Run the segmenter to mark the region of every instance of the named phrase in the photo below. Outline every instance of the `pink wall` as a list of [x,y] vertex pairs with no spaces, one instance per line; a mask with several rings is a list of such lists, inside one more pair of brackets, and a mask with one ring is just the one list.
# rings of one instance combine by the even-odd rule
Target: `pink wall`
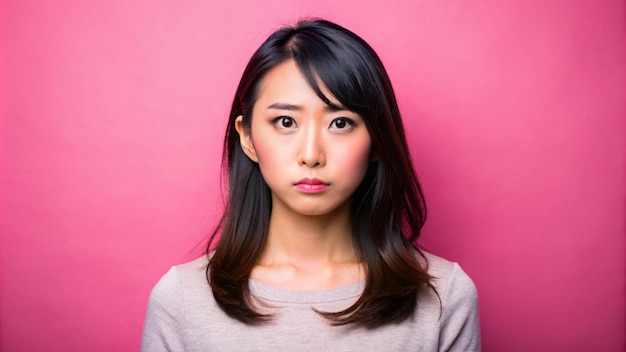
[[14,1],[3,1],[2,17],[1,225],[1,269],[0,349],[4,351],[137,351],[146,301],[151,287],[169,266],[195,257],[221,206],[218,183],[220,147],[228,106],[248,56],[277,25],[305,15],[323,16],[353,29],[373,45],[389,68],[405,118],[412,151],[430,204],[430,216],[422,242],[435,252],[461,263],[480,289],[484,351],[621,351],[625,347],[625,145],[625,6],[618,0],[542,1],[342,1],[333,0],[240,2],[174,1]]

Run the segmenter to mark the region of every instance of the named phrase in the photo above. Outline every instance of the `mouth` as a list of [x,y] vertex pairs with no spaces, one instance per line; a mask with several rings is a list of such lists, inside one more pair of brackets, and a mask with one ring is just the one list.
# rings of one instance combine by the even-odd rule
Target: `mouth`
[[314,192],[318,192],[322,191],[330,185],[316,178],[305,178],[298,181],[294,186],[298,189],[302,191],[311,193]]

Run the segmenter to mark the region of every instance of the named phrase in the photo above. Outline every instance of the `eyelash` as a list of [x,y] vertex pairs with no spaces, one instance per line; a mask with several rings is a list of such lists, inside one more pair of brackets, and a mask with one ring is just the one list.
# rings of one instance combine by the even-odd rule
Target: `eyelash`
[[[295,121],[292,117],[286,116],[279,116],[273,120],[273,123],[278,126],[278,128],[284,129],[288,129],[293,127],[293,125],[297,125]],[[287,126],[281,125],[288,120],[291,125],[289,126]]]
[[344,127],[335,127],[341,130],[343,130],[351,127],[355,125],[355,122],[352,120],[348,118],[344,117],[340,117],[335,119],[331,122],[330,127],[332,127],[337,124],[338,121],[342,121],[346,124],[345,125]]
[[[355,125],[355,123],[352,119],[345,117],[340,117],[332,120],[329,127],[334,129],[345,130]],[[286,116],[280,116],[271,121],[281,129],[290,129],[297,125],[296,121],[292,117]],[[345,125],[342,127],[336,126],[338,122],[343,122]],[[284,123],[288,123],[289,125],[285,127]]]

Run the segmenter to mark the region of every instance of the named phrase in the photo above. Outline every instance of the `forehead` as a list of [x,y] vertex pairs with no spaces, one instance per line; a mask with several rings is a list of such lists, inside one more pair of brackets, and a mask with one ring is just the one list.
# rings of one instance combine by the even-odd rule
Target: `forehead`
[[[302,72],[293,59],[278,65],[269,71],[262,80],[259,85],[259,90],[257,102],[278,101],[284,101],[296,104],[313,103],[313,102],[326,105],[320,98],[307,80]],[[318,80],[318,86],[323,95],[334,104],[340,105],[338,101],[330,92],[323,82]]]

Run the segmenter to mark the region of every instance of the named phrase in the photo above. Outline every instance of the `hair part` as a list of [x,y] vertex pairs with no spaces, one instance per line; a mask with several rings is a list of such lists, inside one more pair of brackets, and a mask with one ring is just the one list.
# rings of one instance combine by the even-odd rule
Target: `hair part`
[[[339,312],[317,312],[336,325],[357,324],[371,328],[408,319],[416,310],[418,292],[428,288],[433,289],[432,278],[426,271],[426,261],[416,243],[425,220],[426,210],[423,194],[411,161],[403,126],[392,85],[381,61],[372,48],[362,39],[350,31],[333,23],[320,19],[302,21],[274,32],[253,55],[245,69],[235,95],[226,132],[222,162],[223,172],[228,175],[228,199],[222,218],[211,236],[207,250],[210,259],[206,274],[217,303],[229,316],[248,324],[255,324],[275,318],[257,310],[251,298],[249,283],[250,273],[258,261],[266,242],[272,205],[271,192],[262,176],[258,165],[247,157],[242,150],[234,124],[238,116],[243,116],[243,128],[250,128],[253,108],[265,75],[281,63],[294,60],[308,82],[320,98],[329,106],[335,106],[322,92],[320,84],[324,85],[339,103],[362,117],[369,133],[375,158],[369,167],[363,180],[353,195],[351,213],[353,242],[359,259],[365,266],[365,288],[359,299],[351,306]],[[217,245],[213,253],[213,244],[219,238]]]

